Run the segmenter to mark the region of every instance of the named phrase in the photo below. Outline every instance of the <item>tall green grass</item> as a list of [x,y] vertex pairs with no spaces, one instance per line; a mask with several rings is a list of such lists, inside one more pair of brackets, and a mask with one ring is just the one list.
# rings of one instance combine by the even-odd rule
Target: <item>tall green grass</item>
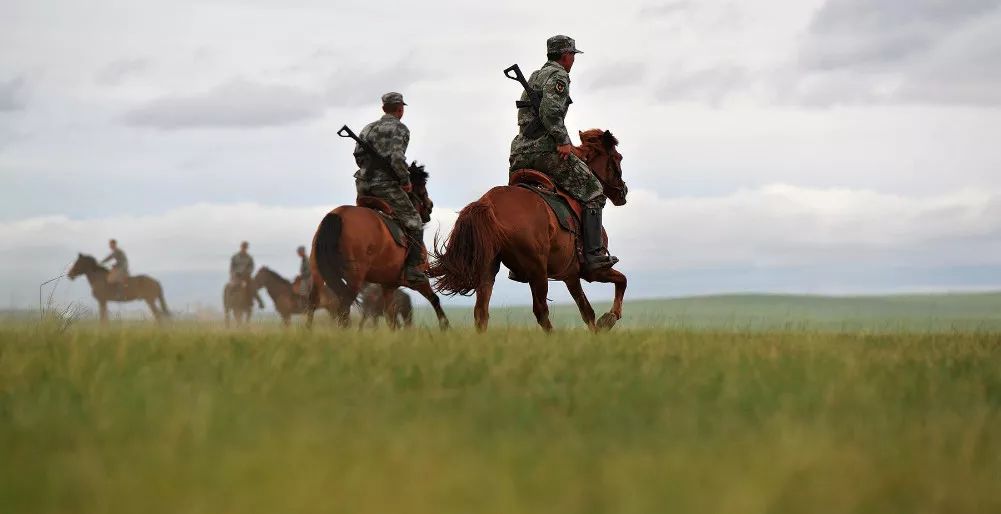
[[11,325],[0,327],[0,513],[203,513],[348,512],[354,513],[595,512],[789,513],[1001,512],[1001,345],[998,334],[984,331],[912,334],[803,331],[623,330],[597,337],[577,329],[546,336],[535,329],[501,328],[481,336],[462,329],[444,334],[422,328],[408,332],[256,329],[237,331],[179,324],[163,330],[134,326],[56,330],[47,326]]

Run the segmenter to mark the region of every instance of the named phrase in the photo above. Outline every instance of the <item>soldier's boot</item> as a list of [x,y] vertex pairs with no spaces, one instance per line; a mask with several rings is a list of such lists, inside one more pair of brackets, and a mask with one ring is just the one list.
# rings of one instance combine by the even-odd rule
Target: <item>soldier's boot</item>
[[406,256],[404,277],[407,283],[411,285],[415,285],[430,281],[423,269],[421,269],[424,259],[423,230],[408,232],[408,252]]
[[583,228],[584,272],[587,274],[614,266],[620,259],[610,255],[603,242],[602,233],[602,207],[587,206],[583,214]]

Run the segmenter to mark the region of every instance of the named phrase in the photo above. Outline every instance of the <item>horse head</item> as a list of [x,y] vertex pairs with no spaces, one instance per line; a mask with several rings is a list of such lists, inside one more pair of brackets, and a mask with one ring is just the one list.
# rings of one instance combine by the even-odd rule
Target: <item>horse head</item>
[[609,130],[591,129],[579,133],[581,140],[581,144],[577,149],[578,155],[589,167],[602,184],[605,194],[614,205],[619,206],[624,205],[627,200],[628,189],[622,177],[621,162],[623,158],[616,148],[619,142]]
[[409,195],[423,223],[428,223],[431,218],[431,213],[433,209],[433,203],[428,194],[427,189],[427,183],[429,175],[425,170],[425,165],[418,165],[415,160],[409,167],[410,180],[412,185],[412,189]]
[[101,269],[101,267],[94,257],[80,253],[78,253],[78,257],[67,273],[67,276],[72,280],[81,275]]

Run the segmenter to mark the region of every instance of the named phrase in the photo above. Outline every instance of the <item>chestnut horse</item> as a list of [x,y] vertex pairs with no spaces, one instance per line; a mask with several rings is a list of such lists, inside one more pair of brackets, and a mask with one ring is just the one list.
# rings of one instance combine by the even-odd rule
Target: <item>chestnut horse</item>
[[251,280],[252,295],[256,295],[261,288],[265,289],[272,300],[284,326],[290,326],[292,314],[307,314],[307,323],[311,325],[313,312],[318,308],[326,308],[333,318],[337,308],[338,303],[329,290],[314,282],[311,291],[311,297],[308,301],[297,293],[291,282],[266,266],[261,266]]
[[[146,275],[137,275],[128,277],[124,290],[120,295],[113,285],[109,285],[107,281],[109,270],[99,264],[94,257],[80,253],[77,259],[66,275],[72,280],[81,275],[85,275],[91,287],[92,294],[99,304],[100,321],[104,324],[108,321],[107,305],[108,301],[119,302],[129,302],[139,300],[145,300],[157,321],[161,321],[163,317],[170,315],[164,299],[163,290],[158,281]],[[155,304],[159,300],[160,308]]]
[[[426,298],[434,308],[441,330],[448,329],[449,323],[438,298],[428,281],[414,286],[403,281],[403,270],[407,248],[396,243],[381,215],[372,208],[357,206],[339,206],[325,215],[314,236],[310,260],[314,279],[321,277],[339,300],[338,320],[343,328],[350,325],[350,308],[366,282],[382,285],[387,319],[396,319],[395,293],[400,286],[410,287]],[[429,221],[433,206],[427,192],[428,173],[414,162],[410,167],[410,177],[413,188],[409,196],[424,224]],[[359,198],[359,204],[388,209],[379,199]]]
[[[622,306],[627,280],[623,274],[611,268],[599,270],[583,277],[574,235],[563,229],[549,206],[538,194],[525,188],[510,185],[495,187],[460,212],[454,226],[443,247],[434,246],[435,261],[429,274],[437,279],[436,290],[451,295],[476,293],[474,315],[478,331],[486,330],[489,318],[489,304],[496,275],[502,262],[518,276],[528,280],[533,296],[533,311],[540,326],[547,332],[552,329],[547,302],[548,278],[563,281],[574,299],[587,326],[592,330],[609,329],[622,317]],[[628,190],[621,176],[621,155],[616,149],[618,142],[611,132],[594,129],[579,133],[582,144],[573,150],[589,167],[602,184],[605,196],[616,206],[625,205]],[[590,282],[614,283],[615,295],[612,309],[595,322],[595,313],[582,288],[581,277]]]

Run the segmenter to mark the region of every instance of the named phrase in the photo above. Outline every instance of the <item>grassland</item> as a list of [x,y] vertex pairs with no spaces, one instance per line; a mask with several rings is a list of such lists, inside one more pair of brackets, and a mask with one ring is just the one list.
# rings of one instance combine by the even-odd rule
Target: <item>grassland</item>
[[0,513],[207,513],[341,512],[362,513],[586,512],[647,513],[1000,512],[1001,501],[1001,338],[991,330],[912,333],[794,330],[626,329],[600,336],[567,329],[547,338],[534,329],[500,328],[482,337],[461,329],[445,334],[424,329],[402,332],[283,331],[265,326],[237,332],[180,323],[163,330],[131,325],[104,329],[8,323],[0,328]]

